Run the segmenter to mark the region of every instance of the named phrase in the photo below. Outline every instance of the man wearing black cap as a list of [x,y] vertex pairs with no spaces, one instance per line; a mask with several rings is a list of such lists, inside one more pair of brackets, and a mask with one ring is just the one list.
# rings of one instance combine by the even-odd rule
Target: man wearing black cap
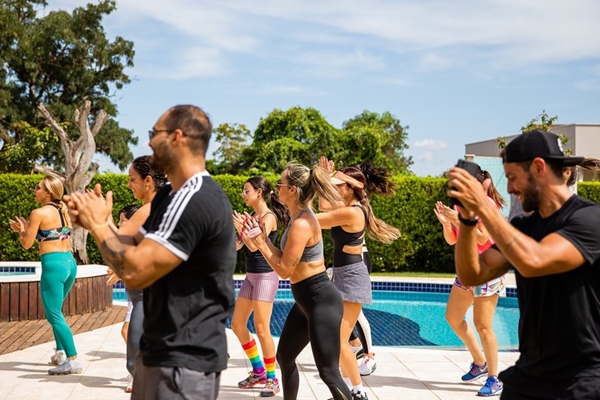
[[[508,223],[496,208],[490,205],[481,184],[466,171],[455,167],[446,175],[450,178],[448,195],[458,199],[463,205],[460,216],[461,230],[455,250],[456,273],[465,285],[477,285],[498,277],[514,268],[517,284],[520,314],[519,333],[520,356],[515,365],[500,374],[503,384],[502,399],[600,399],[600,206],[571,193],[563,180],[563,167],[578,165],[584,158],[564,156],[559,139],[555,134],[541,131],[532,131],[516,137],[502,152],[503,164],[508,183],[508,192],[518,197],[525,211],[532,214],[517,217]],[[497,244],[479,255],[476,247],[475,227],[479,217]]]

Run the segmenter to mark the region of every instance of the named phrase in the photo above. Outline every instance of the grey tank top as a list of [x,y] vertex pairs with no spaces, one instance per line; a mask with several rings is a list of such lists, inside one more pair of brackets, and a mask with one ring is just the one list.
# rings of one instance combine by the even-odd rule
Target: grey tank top
[[[322,238],[318,243],[310,247],[305,247],[301,257],[300,262],[307,262],[316,261],[324,258],[323,243]],[[285,247],[287,240],[287,235],[290,228],[294,220],[298,218],[305,212],[311,212],[308,210],[303,208],[297,215],[288,225],[282,235],[280,243],[282,252]]]

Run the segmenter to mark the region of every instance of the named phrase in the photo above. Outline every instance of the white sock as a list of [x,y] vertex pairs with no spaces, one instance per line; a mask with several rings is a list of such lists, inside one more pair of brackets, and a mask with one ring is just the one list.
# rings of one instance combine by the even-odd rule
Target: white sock
[[348,387],[349,390],[352,390],[353,386],[349,378],[347,377],[342,377],[344,381]]
[[353,385],[352,388],[352,390],[356,393],[364,392],[363,391],[363,389],[362,382],[357,385]]

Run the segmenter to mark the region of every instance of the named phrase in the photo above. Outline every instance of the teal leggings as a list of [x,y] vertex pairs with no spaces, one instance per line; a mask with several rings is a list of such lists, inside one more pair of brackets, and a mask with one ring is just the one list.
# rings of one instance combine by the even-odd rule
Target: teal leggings
[[69,292],[75,280],[77,268],[75,260],[70,252],[53,252],[41,255],[42,272],[41,277],[41,291],[42,301],[47,320],[51,324],[56,344],[56,349],[65,351],[67,357],[72,357],[77,355],[73,337],[71,330],[64,317],[62,310],[63,303]]

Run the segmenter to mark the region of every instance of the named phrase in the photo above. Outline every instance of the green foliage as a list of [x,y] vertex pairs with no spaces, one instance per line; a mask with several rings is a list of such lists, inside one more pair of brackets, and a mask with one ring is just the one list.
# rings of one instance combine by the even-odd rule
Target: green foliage
[[[542,113],[537,116],[529,121],[527,125],[521,127],[521,133],[525,133],[534,130],[539,130],[549,132],[551,129],[554,122],[558,120],[558,116],[551,117],[547,114],[545,110],[542,110]],[[498,137],[497,140],[499,148],[501,149],[505,148],[507,144],[505,137]],[[564,135],[559,133],[559,137],[563,146],[565,146],[569,139]],[[572,150],[566,149],[564,153],[568,155],[572,153]]]
[[408,149],[407,141],[408,137],[407,130],[409,126],[403,127],[398,119],[388,112],[379,114],[365,110],[363,113],[343,123],[343,127],[341,148],[346,150],[340,153],[340,160],[345,166],[365,161],[369,161],[375,165],[387,168],[395,174],[405,174],[410,173],[409,168],[413,163],[412,158],[404,155],[404,150]]
[[45,127],[41,130],[32,126],[25,122],[17,124],[18,129],[22,129],[26,133],[20,142],[11,144],[5,144],[0,161],[0,171],[12,171],[26,173],[32,171],[35,163],[40,161],[46,156],[56,149],[59,141],[57,136],[49,127]]
[[596,181],[589,182],[577,182],[577,192],[580,196],[588,199],[596,203],[600,204],[600,182]]
[[237,174],[241,169],[240,161],[240,156],[248,146],[247,141],[252,135],[245,125],[241,124],[229,124],[225,123],[220,125],[214,129],[215,139],[221,146],[214,152],[216,158],[215,162],[210,170],[211,173],[218,174]]
[[[401,231],[402,237],[389,246],[367,238],[367,245],[373,261],[373,271],[378,272],[409,272],[450,273],[454,272],[453,247],[446,244],[442,232],[442,228],[433,212],[435,202],[439,200],[449,205],[449,200],[446,195],[447,179],[443,178],[404,176],[397,176],[392,179],[397,184],[396,195],[390,198],[373,198],[371,203],[375,215]],[[28,218],[31,211],[38,206],[35,202],[34,187],[41,179],[43,175],[30,175],[0,174],[0,221],[4,221],[6,229],[0,230],[0,239],[4,245],[0,248],[0,260],[34,261],[39,259],[38,251],[24,250],[20,245],[17,234],[8,229],[8,219],[17,216]],[[90,187],[97,183],[102,185],[103,191],[112,190],[114,195],[113,218],[118,221],[118,211],[123,207],[136,202],[127,186],[127,176],[123,174],[102,174],[95,177]],[[218,175],[213,178],[224,188],[235,211],[251,211],[242,199],[241,192],[244,183],[250,176]],[[600,182],[580,182],[577,187],[580,195],[600,204]],[[86,246],[91,263],[104,263],[91,235]],[[333,250],[329,234],[326,230],[323,235],[326,259],[326,263],[330,265]],[[244,272],[244,253],[239,251],[236,272]],[[267,175],[266,177],[273,185],[278,178],[278,175]],[[280,237],[284,227],[280,227]]]
[[316,164],[320,156],[326,156],[338,165],[348,165],[365,161],[369,161],[378,166],[385,166],[393,173],[408,174],[412,159],[403,155],[408,147],[406,143],[408,136],[406,130],[395,117],[388,112],[381,114],[366,111],[346,122],[341,130],[334,127],[314,108],[292,107],[286,111],[275,109],[260,121],[252,137],[252,144],[244,145],[248,132],[244,125],[224,124],[215,129],[217,140],[221,145],[216,152],[217,160],[209,160],[209,170],[214,173],[242,173],[246,171],[254,174],[279,173],[291,160],[311,167]]
[[[4,143],[0,155],[2,171],[15,172],[5,167],[26,165],[33,160],[24,156],[22,151],[11,151],[18,144],[35,152],[36,140],[23,141],[32,132],[23,121],[40,131],[44,131],[45,125],[37,110],[37,105],[43,102],[59,122],[73,121],[74,111],[79,108],[86,99],[92,102],[90,124],[99,110],[103,109],[113,117],[117,116],[117,108],[112,99],[114,92],[131,81],[124,69],[133,66],[133,43],[117,36],[112,42],[107,39],[101,20],[115,10],[115,0],[101,0],[97,3],[75,8],[72,13],[60,10],[49,12],[40,18],[36,11],[47,4],[43,0],[9,0],[0,2],[0,138]],[[96,137],[98,152],[104,153],[121,168],[125,168],[134,158],[127,146],[137,144],[138,140],[131,131],[120,127],[114,119],[110,119]],[[51,141],[40,155],[44,164],[51,165],[60,171],[64,158],[56,141]],[[73,123],[65,126],[71,139],[79,137],[79,131]]]

